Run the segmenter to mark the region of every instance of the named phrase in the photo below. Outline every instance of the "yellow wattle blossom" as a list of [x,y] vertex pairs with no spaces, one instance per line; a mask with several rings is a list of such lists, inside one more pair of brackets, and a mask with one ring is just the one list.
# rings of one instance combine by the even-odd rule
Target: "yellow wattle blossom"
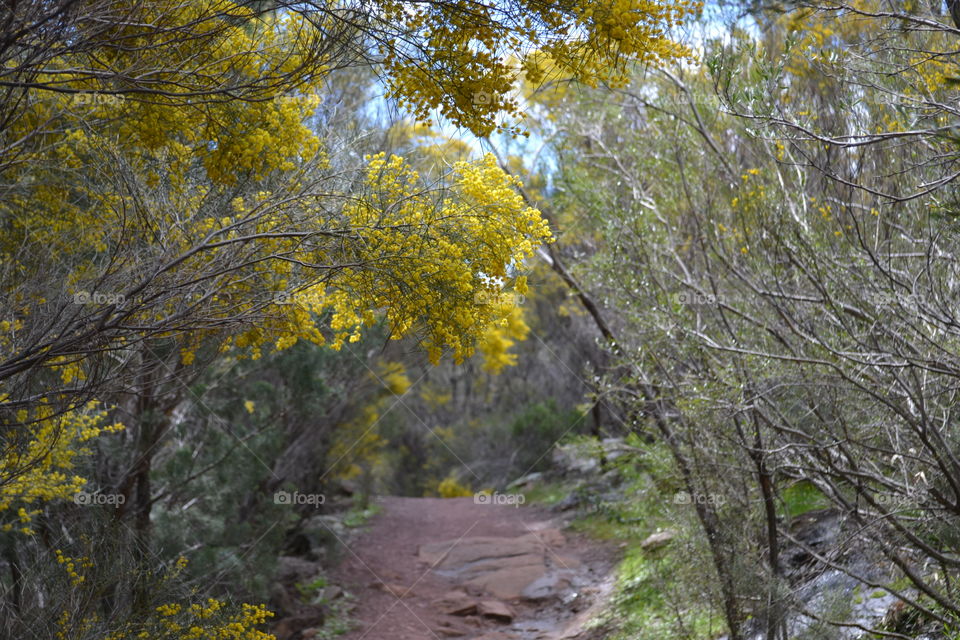
[[395,362],[390,362],[382,364],[380,368],[379,378],[382,382],[393,395],[399,396],[404,394],[411,387],[411,382],[408,377],[402,364]]
[[[355,248],[355,261],[373,268],[345,268],[326,283],[325,295],[314,303],[313,311],[331,310],[332,347],[337,350],[374,321],[372,309],[381,309],[395,340],[415,331],[425,332],[425,346],[434,364],[447,349],[458,363],[473,354],[477,341],[491,325],[505,319],[505,309],[499,305],[476,304],[477,297],[494,291],[489,279],[506,277],[508,269],[532,257],[537,245],[553,240],[548,225],[537,210],[527,206],[515,189],[518,181],[502,171],[492,153],[475,162],[456,162],[446,197],[439,203],[423,193],[418,174],[400,157],[381,154],[369,158],[368,179],[370,195],[347,208],[344,212],[363,240]],[[519,286],[526,290],[526,280],[519,280]]]
[[454,476],[448,476],[437,485],[437,494],[443,498],[447,498],[468,497],[473,495],[473,491],[467,486],[462,485]]
[[481,137],[497,131],[522,132],[518,127],[506,125],[497,117],[503,114],[516,120],[524,116],[512,90],[523,76],[528,83],[538,84],[549,74],[569,77],[593,87],[601,83],[624,85],[630,63],[651,63],[691,56],[690,51],[669,38],[668,31],[698,10],[701,4],[687,0],[576,0],[570,3],[547,3],[518,0],[508,3],[509,9],[462,0],[417,4],[389,0],[378,3],[386,21],[401,26],[402,32],[416,34],[426,43],[425,53],[410,47],[410,38],[384,38],[380,45],[388,76],[389,95],[408,108],[419,121],[428,121],[434,111]]
[[[16,519],[23,524],[28,524],[39,511],[28,506],[59,499],[73,499],[86,485],[85,478],[67,473],[73,468],[76,457],[89,453],[88,449],[79,445],[103,434],[116,432],[125,428],[122,423],[104,424],[108,412],[96,409],[97,405],[94,401],[82,407],[70,408],[58,414],[52,406],[45,401],[33,411],[21,414],[18,421],[25,423],[24,432],[17,437],[26,442],[24,450],[8,450],[0,459],[0,474],[5,480],[0,486],[0,517],[17,505]],[[8,531],[15,526],[7,521],[1,528]],[[20,527],[21,532],[29,535],[32,531],[27,527]]]
[[179,603],[162,604],[154,609],[155,615],[107,635],[103,640],[158,640],[162,638],[172,640],[275,640],[274,636],[258,629],[274,614],[263,605],[242,604],[238,607],[213,598],[208,598],[203,604],[195,603],[185,607]]
[[85,581],[85,576],[77,571],[78,564],[81,568],[91,568],[93,564],[88,557],[74,558],[64,555],[60,549],[55,549],[55,556],[58,563],[62,565],[69,578],[73,586],[77,586]]
[[509,353],[510,347],[518,340],[525,340],[529,332],[529,328],[523,318],[522,308],[517,306],[510,306],[504,312],[504,319],[500,322],[490,326],[479,343],[478,348],[483,357],[483,368],[494,374],[499,374],[505,366],[512,366],[516,364],[517,355]]
[[452,393],[448,392],[443,392],[427,382],[426,384],[421,385],[420,396],[429,408],[436,409],[448,405],[452,399]]

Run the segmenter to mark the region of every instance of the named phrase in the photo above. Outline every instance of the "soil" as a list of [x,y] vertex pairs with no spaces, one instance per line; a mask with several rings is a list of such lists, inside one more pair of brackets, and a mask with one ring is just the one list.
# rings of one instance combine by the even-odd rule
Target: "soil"
[[331,570],[331,579],[356,598],[352,615],[358,625],[342,638],[346,640],[443,640],[456,637],[468,640],[536,640],[585,639],[591,634],[582,627],[598,611],[612,587],[617,554],[614,548],[563,530],[565,524],[543,507],[476,504],[472,498],[453,499],[384,497],[377,499],[383,510],[370,521],[365,531],[346,542],[339,565]]

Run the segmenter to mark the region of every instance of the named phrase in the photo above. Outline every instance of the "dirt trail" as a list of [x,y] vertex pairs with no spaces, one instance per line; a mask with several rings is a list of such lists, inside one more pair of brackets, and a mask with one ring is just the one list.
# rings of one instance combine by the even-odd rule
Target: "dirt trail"
[[585,639],[589,636],[580,628],[610,590],[615,551],[562,530],[562,523],[544,508],[475,504],[472,498],[447,499],[386,497],[378,500],[384,510],[369,523],[369,529],[351,541],[331,577],[358,598],[353,615],[359,622],[358,628],[343,637],[347,640],[444,640],[452,637],[467,640],[535,640]]

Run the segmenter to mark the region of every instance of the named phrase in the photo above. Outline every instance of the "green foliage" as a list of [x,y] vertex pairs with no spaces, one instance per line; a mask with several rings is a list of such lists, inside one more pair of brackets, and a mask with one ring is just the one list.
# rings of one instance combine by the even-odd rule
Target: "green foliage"
[[779,499],[778,512],[790,519],[794,517],[813,510],[827,508],[831,503],[828,498],[810,481],[804,480],[792,484],[781,490],[778,495]]
[[365,526],[369,521],[373,517],[382,511],[382,507],[377,504],[371,504],[367,506],[357,505],[346,513],[343,517],[342,521],[344,525],[350,528],[359,528]]
[[309,583],[297,583],[296,587],[302,598],[309,601],[310,600],[317,595],[317,592],[325,588],[328,584],[327,578],[324,576],[320,576]]
[[355,628],[355,624],[350,614],[356,604],[355,597],[349,593],[340,593],[337,598],[330,600],[325,599],[324,592],[328,584],[327,578],[321,575],[309,584],[296,584],[297,589],[303,601],[315,605],[323,605],[325,613],[323,624],[315,628],[316,632],[313,637],[322,640],[331,640],[345,634]]
[[[618,568],[616,586],[608,609],[597,622],[606,628],[607,637],[619,640],[657,640],[665,638],[711,639],[724,628],[717,604],[717,598],[705,540],[698,534],[691,507],[674,501],[676,481],[675,470],[668,464],[669,454],[662,445],[646,444],[634,435],[626,440],[635,452],[617,458],[616,465],[624,479],[622,499],[595,503],[590,511],[573,522],[573,528],[600,539],[627,543],[625,556]],[[650,534],[672,530],[676,535],[666,546],[645,551],[640,545]],[[580,444],[588,445],[590,441],[583,439]]]
[[355,622],[349,614],[356,605],[354,596],[348,594],[344,595],[330,603],[327,611],[327,615],[322,626],[318,628],[316,633],[313,637],[319,640],[333,640],[347,633],[355,628]]
[[525,497],[528,502],[551,506],[560,502],[569,494],[570,490],[569,486],[562,482],[539,482],[530,489],[525,492]]
[[577,427],[583,423],[584,416],[575,409],[560,409],[552,397],[543,402],[538,402],[522,409],[513,419],[505,433],[500,434],[494,426],[491,436],[495,438],[501,435],[505,435],[510,446],[515,448],[516,467],[527,472],[545,470],[549,465],[549,452],[552,446],[564,437],[577,432]]
[[[483,406],[483,418],[453,418],[445,425],[427,429],[421,419],[383,421],[382,434],[389,444],[384,450],[388,481],[379,488],[386,492],[413,495],[452,497],[473,495],[472,487],[503,487],[519,476],[549,468],[552,449],[557,442],[585,430],[583,415],[575,408],[561,408],[553,398],[518,406],[514,412],[503,406]],[[431,419],[441,418],[435,412]],[[508,371],[499,376],[511,376]]]
[[[276,504],[273,493],[280,489],[309,494],[323,494],[333,501],[339,486],[324,470],[335,428],[360,409],[367,396],[356,392],[367,384],[369,372],[364,363],[347,351],[335,352],[303,343],[255,360],[221,360],[192,386],[191,393],[180,407],[180,418],[169,435],[178,445],[165,448],[155,463],[154,482],[166,491],[153,510],[155,540],[162,557],[172,562],[182,549],[192,549],[184,576],[212,592],[267,599],[277,556],[283,555],[301,518],[323,513],[310,505]],[[378,508],[358,506],[349,510],[344,519],[346,526],[361,526]],[[317,549],[332,548],[337,542],[324,530],[310,531],[306,539]],[[375,329],[368,340],[377,341],[383,338]]]
[[663,638],[710,639],[723,629],[722,619],[717,611],[694,599],[689,599],[692,594],[683,594],[682,587],[672,576],[682,573],[680,565],[688,559],[677,550],[655,555],[635,548],[628,551],[618,570],[617,594],[612,599],[613,611],[610,616],[616,621],[618,629],[611,637],[617,640],[654,640]]

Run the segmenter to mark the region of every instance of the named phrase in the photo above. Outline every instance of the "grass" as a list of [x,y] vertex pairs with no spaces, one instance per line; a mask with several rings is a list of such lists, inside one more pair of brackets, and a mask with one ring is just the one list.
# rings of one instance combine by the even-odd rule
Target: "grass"
[[352,508],[346,513],[342,519],[343,525],[350,528],[356,528],[361,527],[367,524],[371,518],[382,511],[382,507],[377,504],[370,504],[364,508],[359,506]]
[[568,484],[557,482],[552,483],[541,483],[524,492],[525,497],[528,502],[551,506],[560,502],[569,494],[572,489]]
[[356,627],[356,622],[351,618],[350,613],[354,605],[353,597],[348,594],[344,594],[343,596],[328,604],[327,616],[322,626],[318,628],[316,634],[312,637],[317,640],[331,640],[348,632]]
[[318,640],[330,640],[346,633],[356,626],[355,621],[349,616],[355,604],[353,596],[345,592],[339,597],[331,601],[324,598],[323,593],[329,582],[326,576],[320,575],[308,583],[297,583],[296,588],[300,596],[300,600],[305,603],[324,606],[325,617],[323,625],[316,628],[316,634],[312,637]]
[[832,503],[813,483],[806,480],[801,480],[782,490],[779,495],[780,501],[778,508],[779,514],[791,518],[801,515],[810,511],[829,507]]
[[581,516],[571,523],[571,529],[578,532],[587,534],[596,539],[607,541],[625,541],[629,542],[631,538],[623,524],[611,520],[609,516],[601,513],[594,513]]
[[[691,506],[673,504],[676,481],[672,476],[671,466],[663,458],[668,454],[654,446],[631,441],[630,445],[646,450],[629,462],[620,460],[625,480],[624,500],[615,503],[603,502],[594,504],[572,522],[571,528],[599,540],[627,543],[622,561],[617,569],[616,583],[607,611],[592,624],[603,629],[605,637],[611,640],[659,640],[671,638],[696,640],[714,638],[725,630],[722,615],[711,603],[716,600],[708,590],[715,581],[706,564],[691,559],[703,558],[705,541],[701,539]],[[527,493],[528,501],[554,505],[576,488],[571,483],[540,484]],[[639,544],[649,535],[665,528],[680,532],[668,546],[651,552],[642,549]]]

